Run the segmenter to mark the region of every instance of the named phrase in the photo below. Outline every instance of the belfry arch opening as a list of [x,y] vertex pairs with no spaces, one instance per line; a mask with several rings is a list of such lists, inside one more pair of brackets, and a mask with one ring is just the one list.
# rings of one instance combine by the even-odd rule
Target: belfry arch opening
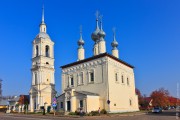
[[37,44],[36,47],[36,57],[39,56],[39,49]]
[[46,45],[45,50],[45,55],[46,57],[50,57],[49,53],[50,53],[49,47],[50,46]]

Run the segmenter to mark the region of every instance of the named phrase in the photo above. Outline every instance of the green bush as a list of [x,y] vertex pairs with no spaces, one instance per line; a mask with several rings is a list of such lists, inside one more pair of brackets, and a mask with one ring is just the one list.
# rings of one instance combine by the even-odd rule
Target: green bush
[[50,112],[48,113],[50,114],[54,114],[54,112],[52,111]]
[[80,112],[76,111],[75,112],[76,115],[80,115]]
[[102,114],[107,114],[107,111],[104,109],[103,109],[99,112]]
[[69,115],[85,115],[85,112],[82,112],[82,114],[78,111],[74,111],[76,112],[70,112]]
[[78,115],[74,112],[70,112],[69,115]]
[[99,112],[97,111],[91,111],[91,115],[94,116],[100,115],[99,114]]

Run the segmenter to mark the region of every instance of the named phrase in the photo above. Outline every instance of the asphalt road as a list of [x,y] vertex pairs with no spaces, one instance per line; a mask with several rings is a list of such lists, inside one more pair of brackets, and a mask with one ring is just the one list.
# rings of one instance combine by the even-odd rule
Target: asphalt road
[[[88,120],[92,119],[99,120],[180,120],[180,117],[176,117],[176,111],[174,110],[167,110],[169,111],[164,111],[161,113],[152,113],[136,115],[129,115],[123,114],[107,116],[92,116],[78,117],[80,116],[69,117],[65,116],[67,117],[61,116],[62,117],[47,116],[31,115],[24,115],[4,114],[0,114],[0,120]],[[179,114],[180,116],[180,113]]]

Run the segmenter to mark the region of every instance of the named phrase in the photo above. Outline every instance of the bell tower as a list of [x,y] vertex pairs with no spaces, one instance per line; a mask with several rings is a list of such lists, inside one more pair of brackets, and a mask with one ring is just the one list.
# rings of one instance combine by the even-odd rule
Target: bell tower
[[54,43],[46,32],[46,25],[44,21],[44,6],[42,9],[42,20],[40,26],[40,31],[38,35],[35,38],[32,43],[33,47],[32,58],[32,69],[31,67],[32,79],[31,88],[29,93],[30,95],[30,109],[32,112],[35,111],[39,111],[42,106],[43,106],[47,109],[48,106],[51,106],[52,100],[56,93],[55,88],[54,71],[55,73],[54,66]]

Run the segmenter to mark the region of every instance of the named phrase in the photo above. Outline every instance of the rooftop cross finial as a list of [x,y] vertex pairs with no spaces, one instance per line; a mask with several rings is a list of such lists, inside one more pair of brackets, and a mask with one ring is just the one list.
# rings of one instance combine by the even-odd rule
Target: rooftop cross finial
[[44,23],[44,5],[43,3],[42,10],[42,23]]
[[101,15],[99,16],[100,20],[100,26],[101,24],[100,29],[102,30],[103,29],[102,26],[102,21],[103,15]]
[[115,36],[116,28],[114,26],[112,29],[113,33],[114,41],[116,41]]
[[98,20],[99,16],[99,11],[97,10],[95,14],[96,16],[96,20]]
[[97,9],[95,16],[96,14],[96,29],[99,29],[98,21],[99,15],[99,11]]
[[82,39],[82,25],[80,25],[80,39]]

